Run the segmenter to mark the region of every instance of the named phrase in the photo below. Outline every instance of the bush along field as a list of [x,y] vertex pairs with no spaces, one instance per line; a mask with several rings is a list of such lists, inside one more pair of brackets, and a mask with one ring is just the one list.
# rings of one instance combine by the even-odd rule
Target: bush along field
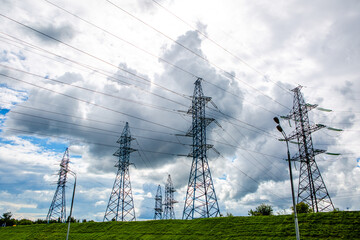
[[[107,239],[218,239],[295,239],[295,233],[293,215],[281,215],[273,216],[224,217],[204,219],[186,220],[164,220],[148,221],[126,222],[97,222],[71,223],[70,235],[69,239],[92,239],[96,240]],[[360,212],[342,211],[336,212],[299,214],[299,219],[300,235],[301,239],[360,239]],[[52,223],[50,224],[42,224],[20,225],[0,228],[0,239],[9,240],[14,239],[18,240],[25,239],[66,239],[67,224],[61,223]]]

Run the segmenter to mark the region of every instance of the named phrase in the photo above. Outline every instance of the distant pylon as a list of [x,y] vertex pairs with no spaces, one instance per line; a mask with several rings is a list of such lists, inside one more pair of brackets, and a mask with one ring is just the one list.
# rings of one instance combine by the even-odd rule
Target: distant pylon
[[48,223],[52,220],[59,221],[63,223],[66,222],[66,207],[65,190],[67,178],[68,168],[69,160],[70,162],[68,148],[66,148],[66,149],[60,164],[60,169],[58,174],[59,176],[57,183],[57,188],[54,195],[52,202],[47,215],[46,219]]
[[313,212],[317,212],[330,211],[334,210],[334,207],[318,167],[315,160],[315,155],[326,152],[323,150],[314,150],[311,133],[327,126],[319,124],[314,125],[310,125],[309,121],[308,112],[318,106],[305,103],[300,90],[303,87],[299,86],[292,90],[294,93],[293,108],[288,116],[282,118],[295,120],[296,131],[289,135],[288,140],[292,140],[297,139],[297,141],[299,152],[291,159],[295,161],[300,161],[300,168],[299,183],[297,199],[298,203],[303,202],[307,204],[312,208]]
[[165,185],[165,192],[164,209],[164,213],[163,218],[166,219],[175,219],[174,204],[178,202],[174,198],[174,192],[176,191],[173,185],[170,175],[168,175],[167,183]]
[[205,109],[206,105],[211,99],[211,97],[205,97],[202,90],[201,83],[202,78],[198,78],[195,83],[195,87],[191,106],[187,113],[192,115],[192,125],[186,135],[187,136],[192,137],[193,141],[192,151],[188,156],[193,158],[187,189],[186,197],[182,219],[207,218],[220,216],[220,212],[208,162],[207,155],[207,150],[213,147],[212,145],[206,144],[206,128],[214,119],[205,117]]
[[154,207],[155,212],[154,216],[154,220],[161,220],[162,218],[162,214],[163,210],[162,205],[162,196],[161,187],[159,184],[155,198],[155,209]]
[[130,153],[137,150],[130,148],[131,140],[135,140],[131,136],[128,122],[127,121],[121,136],[116,143],[120,144],[119,148],[113,155],[118,157],[118,161],[115,166],[118,169],[111,194],[109,200],[105,213],[103,221],[136,221],[131,185],[130,180],[129,166],[132,164],[129,161]]

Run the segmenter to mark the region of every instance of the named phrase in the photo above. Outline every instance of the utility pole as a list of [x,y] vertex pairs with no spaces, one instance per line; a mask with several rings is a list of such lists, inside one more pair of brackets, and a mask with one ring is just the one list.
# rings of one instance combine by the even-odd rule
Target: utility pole
[[174,192],[176,191],[174,187],[169,173],[168,177],[167,182],[165,185],[165,193],[164,210],[164,214],[163,218],[166,219],[175,219],[174,204],[178,202],[174,198]]
[[292,173],[291,160],[289,146],[289,141],[284,130],[282,128],[279,121],[278,117],[275,117],[274,120],[278,125],[277,126],[277,130],[282,133],[283,136],[285,141],[286,141],[287,151],[287,159],[289,166],[289,171],[291,187],[292,199],[293,206],[294,212],[294,219],[296,235],[296,239],[299,240],[300,240],[300,235],[298,223],[297,211],[295,202],[294,189]]
[[131,164],[129,160],[130,158],[130,153],[137,150],[131,148],[131,141],[135,139],[131,137],[131,135],[128,122],[127,121],[121,136],[116,143],[120,144],[119,148],[113,155],[118,157],[118,163],[114,166],[118,168],[117,173],[107,207],[105,213],[103,221],[135,221],[136,219],[131,186],[130,179],[129,167]]
[[66,223],[66,207],[65,190],[67,179],[67,174],[69,170],[68,167],[70,159],[69,158],[69,152],[67,147],[66,149],[60,164],[60,169],[58,174],[59,176],[57,183],[57,188],[56,190],[50,207],[46,218],[48,224],[51,220],[53,220],[58,221],[62,223]]
[[303,202],[311,206],[313,212],[321,212],[334,210],[334,207],[322,177],[319,169],[315,160],[315,155],[326,152],[323,150],[314,149],[311,134],[316,131],[327,126],[320,124],[310,125],[309,121],[308,112],[317,107],[317,105],[307,104],[304,100],[300,90],[303,87],[299,86],[292,90],[294,93],[293,108],[287,116],[283,116],[282,118],[290,120],[291,118],[295,123],[296,130],[287,137],[288,141],[293,140],[297,140],[297,143],[299,151],[291,160],[300,162],[299,187],[298,188],[297,203]]
[[212,145],[206,143],[206,127],[215,119],[211,118],[206,118],[205,111],[206,104],[211,100],[211,97],[204,96],[201,84],[202,79],[198,78],[195,82],[195,86],[192,101],[192,105],[187,113],[192,115],[192,125],[186,135],[186,136],[191,137],[193,141],[192,150],[188,156],[193,158],[187,189],[186,197],[182,219],[207,218],[220,216],[220,212],[208,162],[207,155],[207,150],[213,147]]
[[162,218],[162,214],[163,210],[162,205],[162,196],[161,187],[162,186],[158,185],[157,194],[156,192],[155,201],[155,209],[154,207],[155,212],[154,216],[154,220],[161,220]]

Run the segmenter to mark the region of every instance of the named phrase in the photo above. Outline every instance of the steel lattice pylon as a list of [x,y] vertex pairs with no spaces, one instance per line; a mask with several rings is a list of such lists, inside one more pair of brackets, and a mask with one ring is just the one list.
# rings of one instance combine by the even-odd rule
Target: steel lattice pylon
[[154,216],[154,220],[161,220],[162,218],[162,214],[163,210],[162,205],[162,196],[161,187],[159,184],[155,198],[155,209],[154,207],[155,212]]
[[166,219],[175,219],[174,204],[178,202],[174,199],[174,192],[176,191],[173,185],[170,175],[168,175],[167,183],[165,185],[165,192],[164,209],[164,213],[163,218]]
[[67,147],[64,154],[60,164],[60,169],[58,174],[59,176],[57,183],[57,188],[56,190],[48,213],[46,219],[48,223],[52,220],[58,221],[63,223],[66,222],[66,207],[65,190],[67,178],[67,174],[69,170],[68,168],[69,160],[70,162],[68,149]]
[[295,121],[296,130],[288,136],[288,140],[292,140],[296,139],[298,144],[299,153],[291,159],[295,161],[300,161],[300,168],[299,183],[297,199],[297,203],[303,202],[307,204],[312,208],[313,212],[321,212],[334,210],[334,207],[318,167],[315,160],[315,155],[326,152],[323,150],[314,150],[311,133],[325,127],[325,125],[318,124],[314,125],[310,125],[308,115],[309,111],[317,107],[317,105],[306,104],[301,93],[301,86],[300,86],[292,90],[294,94],[293,108],[288,116],[282,117],[286,119],[291,119]]
[[192,151],[188,156],[193,158],[189,179],[186,196],[183,214],[183,219],[206,218],[220,216],[220,212],[208,162],[207,155],[207,150],[213,147],[212,145],[206,144],[206,128],[214,119],[205,117],[205,109],[206,105],[211,99],[211,97],[204,97],[201,85],[202,78],[198,78],[195,83],[195,87],[192,102],[192,106],[187,113],[192,115],[192,125],[186,135],[187,136],[192,137],[193,142]]
[[116,143],[120,144],[119,148],[113,155],[118,157],[118,163],[114,166],[118,168],[118,169],[111,194],[109,200],[105,213],[103,221],[136,221],[131,185],[130,180],[129,167],[131,164],[129,161],[130,153],[137,150],[130,148],[131,142],[135,138],[131,138],[128,122],[127,121],[121,136]]

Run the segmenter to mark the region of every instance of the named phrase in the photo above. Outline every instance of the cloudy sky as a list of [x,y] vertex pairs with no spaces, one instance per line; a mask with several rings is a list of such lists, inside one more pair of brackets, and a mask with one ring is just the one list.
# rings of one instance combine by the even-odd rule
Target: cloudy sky
[[[332,112],[313,110],[309,113],[310,122],[323,124],[343,131],[320,130],[312,135],[314,147],[342,155],[317,155],[316,160],[335,207],[341,210],[359,210],[360,154],[358,137],[360,130],[360,1],[241,1],[237,0],[213,1],[120,0],[82,1],[49,0],[27,1],[0,0],[0,212],[11,211],[16,218],[45,218],[56,188],[57,173],[64,150],[68,147],[71,155],[70,168],[78,174],[78,184],[74,209],[75,218],[102,221],[116,172],[114,152],[118,149],[116,142],[127,121],[133,136],[132,147],[140,150],[131,154],[131,162],[135,164],[130,169],[137,219],[142,220],[154,218],[154,198],[158,184],[164,185],[170,173],[176,190],[176,217],[181,218],[192,158],[184,157],[190,151],[191,140],[181,136],[191,126],[191,118],[183,112],[190,107],[195,79],[202,78],[204,95],[212,97],[213,104],[209,104],[206,113],[217,120],[218,124],[212,123],[207,130],[208,141],[220,154],[209,150],[209,162],[221,212],[242,216],[261,203],[271,204],[276,212],[289,211],[291,204],[290,186],[285,143],[277,140],[282,135],[275,130],[274,116],[288,115],[293,105],[293,94],[290,90],[300,85],[306,101]],[[284,130],[290,134],[295,124],[283,121]],[[299,164],[294,172],[294,185],[298,184]],[[72,180],[69,176],[67,196],[71,196]],[[291,154],[297,154],[297,145],[291,145]]]

